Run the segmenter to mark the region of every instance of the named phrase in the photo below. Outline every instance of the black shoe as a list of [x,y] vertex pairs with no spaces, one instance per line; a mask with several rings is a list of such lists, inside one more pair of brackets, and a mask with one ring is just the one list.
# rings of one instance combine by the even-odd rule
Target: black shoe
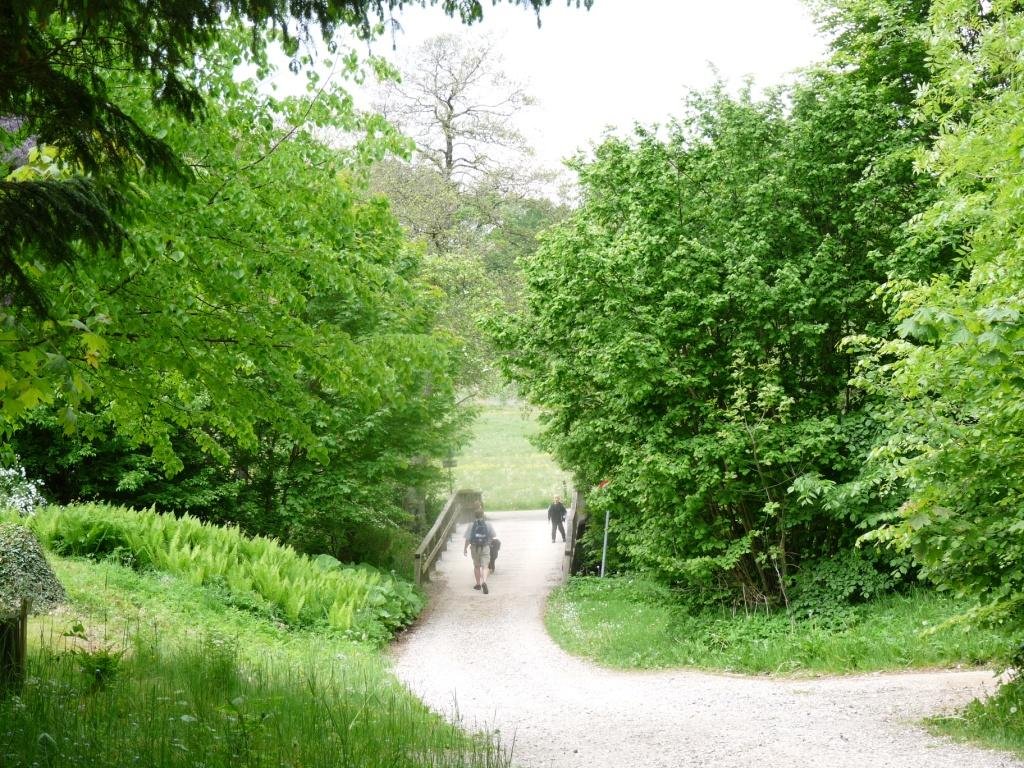
[[489,571],[492,575],[495,571],[495,568],[490,566]]
[[483,594],[488,594],[489,592],[488,588],[485,582],[481,586],[481,587]]
[[476,584],[473,588],[475,590],[479,590],[481,589],[481,585],[480,584]]

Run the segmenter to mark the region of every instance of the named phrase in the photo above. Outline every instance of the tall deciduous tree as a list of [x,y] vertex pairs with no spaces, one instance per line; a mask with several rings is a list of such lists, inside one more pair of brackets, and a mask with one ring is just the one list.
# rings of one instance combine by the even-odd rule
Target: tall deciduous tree
[[[419,276],[419,263],[384,201],[371,195],[366,187],[367,164],[399,144],[380,117],[357,114],[345,92],[323,90],[308,98],[276,99],[260,94],[253,84],[235,84],[229,64],[238,54],[240,38],[225,37],[205,55],[203,78],[218,96],[209,102],[203,131],[197,132],[187,120],[166,118],[149,105],[143,82],[131,75],[109,76],[140,124],[151,130],[162,124],[166,143],[193,165],[195,178],[187,187],[146,179],[127,202],[133,248],[122,256],[104,252],[41,272],[37,283],[49,295],[62,296],[60,320],[85,318],[90,330],[61,344],[51,341],[48,363],[82,399],[75,413],[83,435],[103,438],[112,424],[131,447],[150,444],[156,462],[173,471],[207,456],[210,472],[187,466],[187,474],[210,482],[208,499],[186,499],[187,508],[222,505],[222,517],[309,547],[350,556],[353,531],[393,528],[403,519],[399,502],[406,486],[430,481],[427,459],[446,453],[455,429],[451,344],[432,329],[437,303]],[[324,126],[344,129],[356,138],[348,150],[329,149],[313,135]],[[78,338],[86,339],[95,365],[76,361]],[[154,480],[137,475],[118,481],[138,490]],[[152,470],[152,464],[135,462],[136,470]]]
[[498,307],[507,312],[518,304],[522,289],[521,271],[515,260],[536,250],[535,234],[559,217],[559,209],[537,195],[543,174],[531,168],[527,141],[514,127],[517,113],[532,102],[522,87],[507,76],[492,43],[472,44],[454,35],[443,35],[424,42],[401,66],[401,81],[388,83],[382,90],[382,112],[415,140],[412,163],[393,162],[379,166],[374,173],[374,186],[393,201],[396,214],[411,235],[425,243],[427,273],[444,294],[443,324],[462,342],[461,384],[471,393],[499,385],[494,350],[477,322]]
[[[52,346],[73,337],[85,351],[78,359],[91,365],[99,359],[96,349],[102,331],[88,315],[69,317],[65,311],[67,285],[57,288],[43,276],[49,269],[74,265],[88,253],[120,256],[129,238],[123,213],[129,188],[123,182],[153,172],[171,180],[186,181],[195,169],[155,128],[146,128],[108,84],[107,73],[125,70],[137,73],[151,100],[170,115],[192,122],[204,113],[207,83],[194,77],[196,60],[222,33],[225,17],[250,26],[250,43],[237,53],[263,62],[266,26],[280,30],[292,53],[296,42],[316,28],[329,40],[336,29],[347,26],[369,35],[375,24],[406,3],[401,0],[312,0],[308,2],[232,0],[89,1],[3,0],[0,4],[0,118],[0,192],[0,292],[2,296],[0,365],[3,406],[0,425],[7,432],[26,409],[62,394],[73,406],[82,395],[73,381],[51,365]],[[418,0],[420,5],[440,5],[445,12],[471,22],[483,16],[481,0]],[[36,141],[48,147],[39,156],[40,172],[7,176],[26,142]],[[127,255],[109,284],[113,287],[132,273],[132,257]],[[551,0],[510,0],[537,11]]]
[[388,83],[383,94],[383,113],[415,140],[418,156],[436,170],[444,180],[464,185],[473,184],[501,169],[506,171],[514,160],[531,152],[526,140],[513,125],[517,112],[533,103],[521,85],[510,79],[502,67],[499,53],[489,41],[474,45],[455,35],[447,34],[429,39],[414,52],[402,67],[402,80]]

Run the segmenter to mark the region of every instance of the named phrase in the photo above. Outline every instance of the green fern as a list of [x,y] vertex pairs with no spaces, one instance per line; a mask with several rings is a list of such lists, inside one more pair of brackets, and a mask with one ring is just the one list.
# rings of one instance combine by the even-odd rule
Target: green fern
[[423,603],[419,593],[412,585],[367,567],[341,566],[325,571],[310,558],[268,537],[245,537],[237,527],[214,527],[188,515],[180,518],[158,513],[153,509],[140,511],[97,504],[84,504],[65,507],[44,507],[27,521],[46,547],[56,550],[79,550],[83,553],[110,551],[115,548],[128,550],[133,566],[153,568],[179,576],[197,585],[214,584],[228,591],[242,605],[276,609],[289,624],[305,624],[323,622],[335,629],[362,638],[382,639],[414,618]]

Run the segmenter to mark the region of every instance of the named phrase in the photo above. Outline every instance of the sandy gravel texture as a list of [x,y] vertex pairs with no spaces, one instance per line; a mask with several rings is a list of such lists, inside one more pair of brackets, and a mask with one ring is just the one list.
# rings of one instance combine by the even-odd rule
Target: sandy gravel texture
[[680,768],[692,766],[780,768],[835,766],[882,768],[1024,768],[1024,763],[1002,753],[959,745],[930,735],[916,724],[922,717],[954,710],[994,688],[995,678],[987,671],[926,672],[792,680],[707,674],[685,670],[636,673],[608,670],[566,654],[547,636],[542,620],[546,596],[560,580],[562,544],[551,544],[544,511],[489,513],[503,546],[486,596],[474,590],[470,558],[462,556],[461,528],[441,559],[430,586],[430,606],[421,621],[393,648],[396,675],[431,707],[470,728],[496,730],[504,744],[514,743],[513,763],[522,768],[630,768]]

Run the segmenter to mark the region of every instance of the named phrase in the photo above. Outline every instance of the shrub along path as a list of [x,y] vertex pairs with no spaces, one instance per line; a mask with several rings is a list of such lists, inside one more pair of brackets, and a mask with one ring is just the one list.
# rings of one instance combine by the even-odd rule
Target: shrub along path
[[513,763],[524,768],[630,768],[679,768],[687,766],[796,768],[822,765],[883,768],[1024,768],[1024,764],[1004,754],[955,744],[927,734],[916,722],[929,715],[951,712],[994,686],[993,673],[982,671],[906,673],[792,680],[706,674],[687,670],[663,672],[623,672],[604,669],[566,654],[548,638],[542,620],[547,594],[560,580],[561,543],[551,545],[544,511],[490,513],[503,545],[487,596],[473,590],[472,564],[462,556],[461,529],[442,559],[430,588],[430,606],[421,621],[395,648],[394,670],[429,706],[472,728],[497,730],[506,746],[514,742]]

